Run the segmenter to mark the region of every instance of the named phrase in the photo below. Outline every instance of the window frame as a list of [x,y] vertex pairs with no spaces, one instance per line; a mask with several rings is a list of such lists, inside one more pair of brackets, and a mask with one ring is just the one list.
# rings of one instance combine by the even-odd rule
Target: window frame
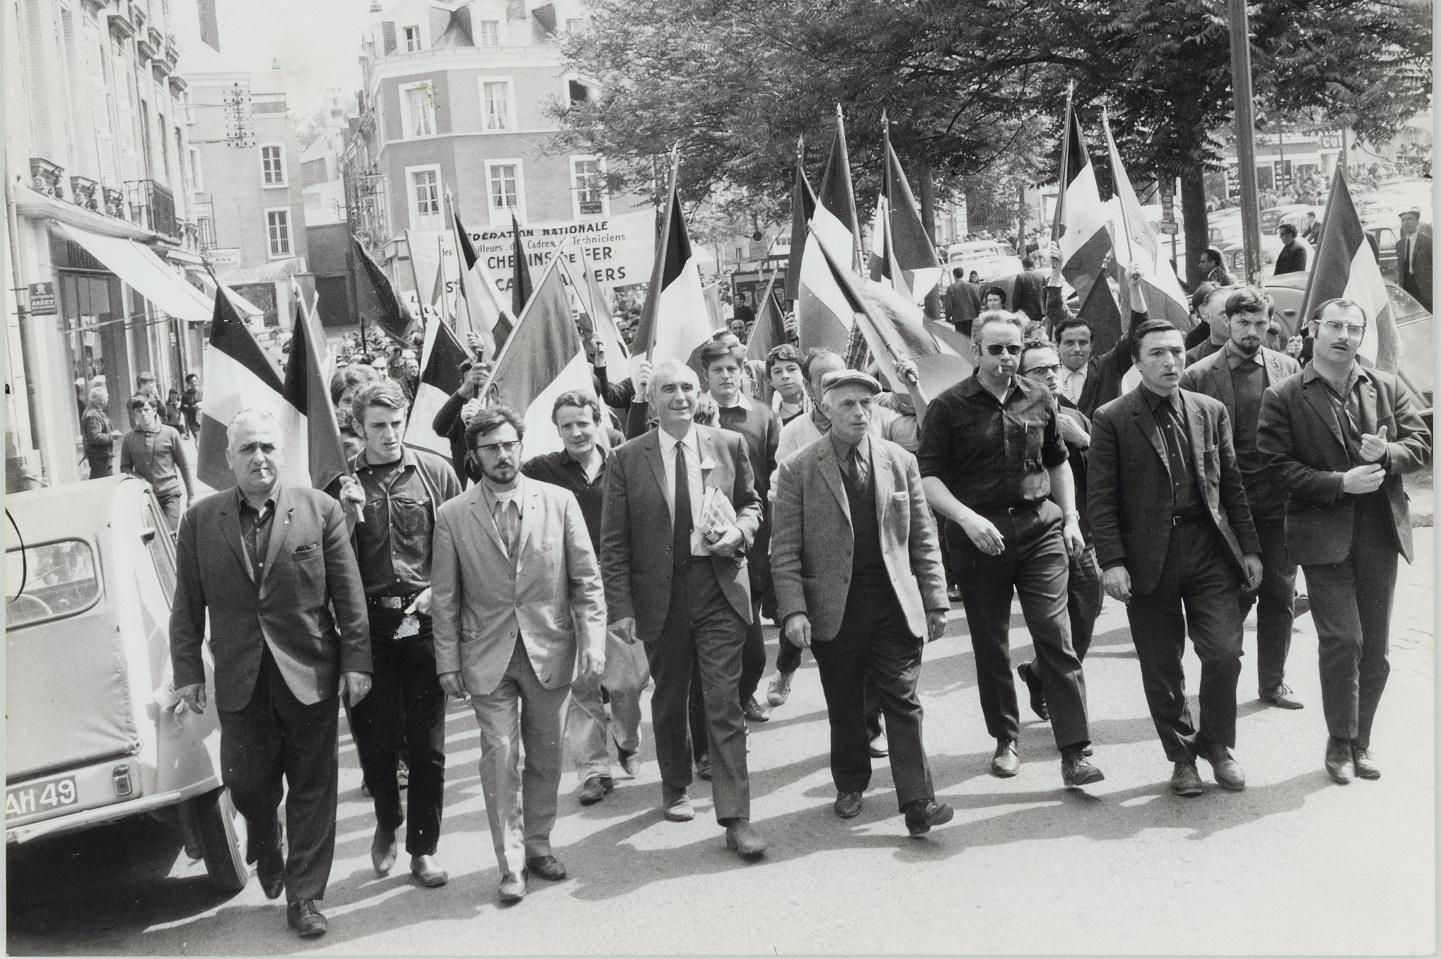
[[[289,188],[285,159],[285,144],[273,141],[258,144],[263,189]],[[278,150],[278,166],[280,178],[278,182],[271,182],[268,178],[266,166],[266,152],[270,149]]]
[[411,108],[410,91],[424,91],[428,88],[433,94],[434,84],[428,79],[399,85],[398,89],[402,127],[400,140],[417,140],[431,138],[438,135],[438,120],[432,96],[424,96],[428,108],[430,132],[423,134],[412,134],[414,116]]
[[[404,167],[408,213],[413,223],[425,218],[440,217],[443,213],[443,182],[439,163]],[[419,210],[416,176],[425,173],[433,173],[435,177],[434,189],[435,193],[435,212],[424,213]]]
[[[503,46],[501,31],[501,21],[492,19],[474,21],[473,35],[477,49],[496,49]],[[481,28],[487,26],[494,27],[495,37],[495,42],[491,44],[481,42]]]
[[[401,26],[401,39],[405,48],[403,52],[408,53],[420,52],[424,50],[424,37],[419,24]],[[415,47],[411,47],[411,31],[414,31],[414,39]]]
[[[267,251],[269,260],[278,260],[294,257],[294,234],[291,219],[291,208],[287,206],[265,208],[263,212],[265,217],[265,226],[267,237]],[[271,233],[271,223],[270,216],[275,213],[285,214],[286,251],[281,253],[275,253],[274,243]]]
[[[479,132],[483,134],[514,134],[520,132],[516,107],[515,85],[513,76],[481,76],[478,80],[479,102]],[[488,100],[486,90],[487,84],[504,84],[506,89],[506,104],[509,126],[502,129],[492,129],[489,125],[487,106]]]
[[[522,157],[486,159],[485,163],[486,203],[491,216],[492,225],[500,222],[496,217],[508,217],[513,211],[518,220],[524,222],[528,221],[526,206],[524,168]],[[493,169],[504,166],[513,166],[515,170],[516,194],[516,205],[512,207],[499,207],[494,204],[494,192],[492,187]]]
[[[610,195],[605,186],[605,177],[606,169],[603,159],[593,154],[578,154],[569,156],[570,166],[570,189],[574,220],[608,219],[610,215]],[[596,167],[596,175],[599,179],[601,209],[599,213],[583,213],[581,208],[580,185],[578,175],[578,163],[594,163]]]

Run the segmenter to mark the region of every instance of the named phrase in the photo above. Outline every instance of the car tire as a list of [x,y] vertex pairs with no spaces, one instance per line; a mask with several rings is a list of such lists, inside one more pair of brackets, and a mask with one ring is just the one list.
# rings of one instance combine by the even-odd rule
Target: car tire
[[227,788],[222,787],[190,801],[188,810],[200,841],[204,861],[211,883],[217,890],[230,893],[239,892],[247,884],[249,872],[236,823],[238,816]]

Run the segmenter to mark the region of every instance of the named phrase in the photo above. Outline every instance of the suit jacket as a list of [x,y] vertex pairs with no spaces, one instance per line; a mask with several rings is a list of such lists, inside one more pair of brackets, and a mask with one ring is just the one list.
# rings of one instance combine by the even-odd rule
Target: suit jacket
[[598,565],[579,503],[572,492],[522,476],[516,490],[521,509],[519,545],[514,563],[504,550],[481,482],[437,510],[432,567],[432,612],[437,674],[460,672],[467,692],[481,696],[493,693],[507,671],[518,637],[543,688],[553,689],[567,685],[574,679],[579,643],[599,652],[605,649],[605,608]]
[[1300,243],[1294,241],[1283,246],[1276,259],[1274,270],[1274,276],[1292,272],[1304,272],[1307,267],[1307,249]]
[[1406,255],[1406,237],[1397,241],[1396,250],[1399,285],[1407,292],[1418,299],[1429,311],[1432,307],[1432,275],[1433,271],[1432,254],[1432,236],[1429,231],[1418,229],[1416,236],[1416,250],[1413,259]]
[[[814,641],[831,641],[839,630],[851,584],[853,533],[849,504],[832,440],[827,434],[787,458],[779,467],[773,518],[771,565],[780,622],[793,613],[809,615]],[[916,458],[889,440],[870,438],[871,479],[884,562],[909,629],[913,636],[926,637],[926,610],[949,608],[937,530],[926,502]]]
[[[666,475],[657,428],[619,446],[608,466],[601,538],[601,563],[610,622],[634,617],[641,641],[654,642],[663,630],[671,593],[673,527],[665,491]],[[739,434],[705,426],[695,426],[703,466],[703,487],[721,490],[734,507],[746,550],[751,546],[761,520],[761,503],[757,495],[745,439]],[[752,620],[748,567],[744,551],[733,558],[711,555],[711,564],[728,602],[748,625]]]
[[[1131,575],[1133,592],[1142,595],[1152,592],[1158,584],[1170,542],[1173,507],[1170,472],[1161,431],[1150,408],[1147,388],[1139,387],[1100,408],[1094,416],[1088,475],[1090,520],[1099,564],[1106,569],[1123,563]],[[1198,393],[1182,390],[1192,456],[1191,469],[1206,507],[1208,521],[1221,535],[1229,557],[1244,577],[1243,555],[1261,552],[1235,457],[1229,420],[1222,402]]]
[[263,647],[267,645],[289,689],[301,703],[311,705],[338,695],[339,673],[372,671],[368,617],[363,586],[340,504],[319,490],[279,485],[262,575],[257,583],[242,540],[237,490],[221,491],[190,506],[182,520],[177,541],[177,585],[170,621],[170,639],[176,687],[205,682],[201,653],[208,611],[217,708],[233,712],[248,705],[259,673]]
[[[1343,474],[1353,466],[1328,389],[1313,365],[1308,364],[1302,372],[1270,387],[1264,395],[1257,440],[1263,465],[1286,494],[1285,536],[1290,557],[1300,565],[1323,565],[1341,562],[1351,553],[1355,497],[1342,491]],[[1375,434],[1382,425],[1388,428],[1387,452],[1382,461],[1387,473],[1381,489],[1390,505],[1392,535],[1399,553],[1412,560],[1412,528],[1401,474],[1418,469],[1431,460],[1431,436],[1405,389],[1392,374],[1362,367],[1360,431]]]
[[946,304],[947,320],[959,331],[969,335],[972,322],[981,311],[980,286],[961,279],[954,279],[946,291]]
[[[1088,361],[1088,372],[1077,407],[1088,417],[1093,416],[1096,409],[1121,395],[1123,378],[1133,365],[1133,358],[1127,337],[1123,336],[1109,351],[1099,355],[1093,354]],[[1060,287],[1046,286],[1043,292],[1047,321],[1052,332],[1060,322],[1073,314],[1064,301]],[[1132,311],[1129,322],[1132,329],[1148,319],[1148,313]]]

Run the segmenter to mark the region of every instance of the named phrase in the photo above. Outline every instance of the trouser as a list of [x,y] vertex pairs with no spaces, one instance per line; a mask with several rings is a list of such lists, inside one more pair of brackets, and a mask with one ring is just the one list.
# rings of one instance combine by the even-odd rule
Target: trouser
[[[753,593],[752,612],[752,622],[747,628],[741,655],[741,671],[738,687],[738,698],[743,712],[755,694],[765,670],[766,658],[763,629],[761,624],[760,603],[757,594]],[[688,713],[694,755],[696,759],[706,754],[706,723],[702,691],[703,687],[698,660],[692,666],[692,681]]]
[[481,737],[480,778],[493,845],[502,875],[520,877],[526,859],[551,855],[550,835],[555,820],[561,776],[564,721],[569,685],[547,690],[534,672],[521,637],[517,637],[510,662],[497,688],[487,695],[471,697]]
[[324,898],[334,855],[338,780],[337,730],[338,706],[335,696],[310,705],[302,704],[289,689],[268,647],[263,648],[259,674],[249,703],[239,710],[217,710],[221,731],[222,780],[229,789],[235,806],[247,822],[247,862],[255,862],[261,855],[281,848],[281,829],[277,813],[284,790],[288,852],[283,873],[288,901]]
[[1240,611],[1243,622],[1253,606],[1257,607],[1257,663],[1258,685],[1261,690],[1272,690],[1282,685],[1292,636],[1296,567],[1290,560],[1287,552],[1283,519],[1273,522],[1257,522],[1256,529],[1260,540],[1263,571],[1261,583],[1255,592],[1242,592],[1240,596]]
[[1078,661],[1083,662],[1093,639],[1095,623],[1101,611],[1105,595],[1102,576],[1096,559],[1094,547],[1088,545],[1082,552],[1068,559],[1067,614],[1071,629],[1072,642]]
[[959,576],[953,552],[950,546],[950,538],[956,536],[965,536],[963,532],[943,516],[933,512],[933,518],[936,524],[943,562],[943,567],[948,588],[959,585]]
[[1378,496],[1375,506],[1358,497],[1350,556],[1342,563],[1304,567],[1317,632],[1323,709],[1329,734],[1369,750],[1373,721],[1389,675],[1389,629],[1399,558],[1391,530],[1392,519],[1384,499]]
[[916,692],[925,641],[909,632],[903,611],[887,583],[884,589],[857,589],[854,582],[837,636],[828,641],[814,643],[813,648],[827,704],[830,729],[830,764],[834,784],[839,792],[863,792],[869,785],[872,769],[867,722],[867,685],[872,689],[870,697],[886,715],[890,764],[900,809],[915,800],[934,798],[934,789],[922,738],[923,711]]
[[655,687],[652,696],[652,720],[662,784],[674,788],[688,788],[693,778],[691,736],[687,717],[693,663],[699,663],[717,821],[725,824],[734,819],[750,819],[750,797],[743,718],[738,693],[746,625],[725,597],[709,559],[696,559],[674,569],[668,615],[659,635],[645,646]]
[[95,479],[110,476],[113,470],[111,456],[109,452],[94,454],[87,452],[86,458],[90,468],[90,478]]
[[185,497],[182,491],[176,490],[162,494],[157,493],[156,497],[162,511],[165,516],[171,532],[177,531],[185,506]]
[[[1167,758],[1173,762],[1194,760],[1204,741],[1230,748],[1236,745],[1237,689],[1242,651],[1242,623],[1236,596],[1241,587],[1240,575],[1225,553],[1218,534],[1206,519],[1172,527],[1170,541],[1158,586],[1148,594],[1132,596],[1127,612],[1151,716]],[[1188,628],[1201,668],[1199,691],[1199,726],[1193,723],[1186,697],[1182,658]]]
[[379,827],[394,831],[404,822],[397,773],[397,760],[403,747],[408,752],[408,799],[409,821],[405,846],[411,856],[435,854],[441,826],[445,772],[445,695],[438,681],[430,616],[419,616],[419,635],[396,639],[395,634],[405,617],[401,611],[371,606],[369,614],[373,668],[371,692],[350,710],[350,725],[365,780],[370,790]]
[[[640,698],[649,676],[644,649],[640,644],[627,644],[608,635],[606,656],[607,666],[604,677],[579,677],[573,682],[566,720],[566,734],[578,778],[582,783],[593,777],[612,777],[608,736],[614,737],[618,750],[628,754],[639,750],[641,717]],[[609,699],[611,716],[607,719],[602,686]]]
[[1019,733],[1019,711],[1010,660],[1008,635],[1012,595],[1017,595],[1031,636],[1057,747],[1089,744],[1085,681],[1081,664],[1072,643],[1067,607],[1069,561],[1062,535],[1061,510],[1049,500],[1013,513],[985,514],[1003,536],[1003,551],[997,556],[986,555],[958,528],[950,541],[963,582],[963,602],[976,661],[978,689],[988,732],[992,738],[1016,740]]

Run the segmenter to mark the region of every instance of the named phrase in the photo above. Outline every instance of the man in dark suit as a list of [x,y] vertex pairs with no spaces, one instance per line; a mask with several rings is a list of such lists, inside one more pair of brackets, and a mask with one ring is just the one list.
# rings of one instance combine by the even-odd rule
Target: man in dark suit
[[1226,270],[1223,264],[1224,258],[1219,248],[1212,246],[1203,250],[1199,258],[1199,272],[1203,283],[1212,283],[1218,286],[1230,286],[1236,283],[1236,278]]
[[[334,853],[337,797],[337,689],[355,706],[371,688],[371,649],[364,590],[340,503],[319,491],[280,484],[284,437],[271,414],[246,409],[229,423],[227,459],[238,485],[192,505],[181,522],[177,547],[177,585],[169,627],[175,686],[188,708],[202,712],[206,705],[202,651],[208,612],[221,736],[222,777],[248,826],[248,861],[257,862],[257,874],[268,899],[287,892],[287,921],[303,937],[321,936],[329,927],[314,902],[324,897]],[[282,852],[282,831],[276,814],[285,789],[289,857]]]
[[1277,234],[1283,243],[1283,247],[1277,255],[1274,272],[1277,276],[1293,272],[1304,272],[1307,268],[1307,249],[1297,239],[1298,233],[1296,227],[1289,223],[1282,223],[1277,230]]
[[1329,734],[1325,757],[1326,772],[1338,783],[1381,775],[1370,753],[1372,725],[1389,672],[1387,647],[1398,555],[1412,559],[1411,519],[1401,476],[1431,462],[1431,436],[1405,388],[1394,375],[1361,365],[1356,358],[1370,323],[1364,309],[1349,300],[1334,299],[1319,305],[1310,322],[1314,356],[1300,373],[1266,390],[1259,423],[1258,444],[1262,463],[1285,493],[1285,541],[1292,559],[1304,568],[1318,637],[1322,700]]
[[1263,575],[1257,592],[1244,591],[1239,595],[1242,620],[1257,605],[1257,670],[1260,699],[1280,708],[1299,709],[1303,707],[1283,680],[1293,627],[1296,566],[1287,554],[1284,525],[1284,497],[1262,466],[1255,441],[1263,393],[1300,370],[1292,357],[1261,346],[1270,322],[1270,304],[1258,289],[1246,287],[1229,294],[1225,308],[1231,336],[1225,347],[1184,370],[1180,388],[1216,398],[1225,406],[1232,429],[1233,446],[1261,547]]
[[[1226,408],[1216,399],[1179,389],[1185,355],[1182,334],[1166,321],[1154,320],[1140,325],[1130,337],[1142,385],[1098,410],[1094,419],[1088,479],[1091,522],[1107,594],[1126,605],[1150,712],[1168,759],[1174,763],[1170,786],[1174,795],[1195,796],[1204,790],[1195,765],[1198,755],[1211,763],[1218,783],[1231,791],[1245,788],[1245,774],[1230,752],[1236,740],[1236,687],[1240,669],[1242,626],[1238,596],[1241,587],[1254,588],[1261,579],[1260,544],[1253,525],[1234,451]],[[1188,627],[1201,667],[1199,724],[1193,724],[1187,703],[1181,662]]]
[[652,719],[662,783],[663,813],[672,822],[695,818],[687,791],[693,776],[687,710],[693,664],[698,659],[704,693],[716,818],[726,829],[728,847],[749,859],[763,854],[767,845],[750,825],[750,795],[743,716],[738,696],[742,650],[753,613],[746,556],[762,517],[743,436],[693,424],[699,381],[687,365],[666,359],[652,371],[649,389],[660,425],[617,448],[607,474],[601,541],[601,563],[611,629],[622,642],[644,641],[655,687],[652,697]]
[[[1124,338],[1103,354],[1094,355],[1092,348],[1093,335],[1088,320],[1070,311],[1063,299],[1059,246],[1052,244],[1052,271],[1050,283],[1045,290],[1047,316],[1063,367],[1058,378],[1058,392],[1089,418],[1099,406],[1121,395],[1123,379],[1132,366],[1131,352]],[[1147,308],[1139,269],[1134,268],[1127,273],[1131,306],[1130,329],[1147,320]]]
[[899,807],[911,836],[920,835],[952,819],[952,807],[937,803],[922,739],[922,709],[916,693],[924,642],[943,636],[949,606],[938,542],[914,457],[887,440],[868,438],[873,400],[881,385],[865,373],[846,370],[827,374],[822,398],[832,430],[781,463],[778,474],[772,554],[780,618],[790,642],[814,651],[829,712],[831,735],[830,766],[837,794],[833,809],[841,819],[858,816],[872,770],[865,714],[867,675],[886,718],[891,768]]
[[957,267],[953,269],[953,279],[946,292],[946,308],[947,320],[960,332],[969,336],[972,322],[982,310],[980,288],[975,284],[966,281],[964,269]]
[[1400,237],[1396,246],[1398,277],[1399,283],[1403,289],[1417,299],[1428,311],[1432,309],[1432,235],[1429,229],[1423,230],[1420,225],[1420,209],[1413,207],[1400,216]]

